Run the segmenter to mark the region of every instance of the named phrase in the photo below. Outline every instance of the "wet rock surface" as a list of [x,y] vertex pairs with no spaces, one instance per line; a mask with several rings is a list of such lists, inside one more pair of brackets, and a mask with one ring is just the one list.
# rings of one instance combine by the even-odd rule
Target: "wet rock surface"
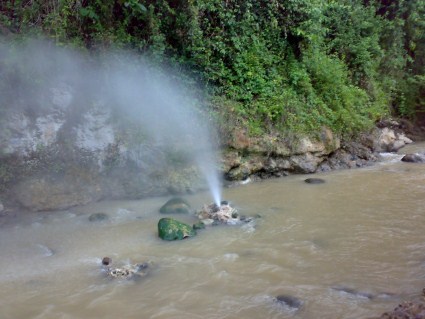
[[[391,121],[387,123],[382,123],[370,132],[361,134],[353,140],[341,140],[332,134],[328,129],[324,129],[316,139],[299,136],[289,140],[277,133],[265,135],[261,137],[249,137],[247,133],[240,130],[233,133],[232,138],[228,143],[228,148],[223,152],[222,163],[223,174],[230,181],[253,180],[265,178],[286,176],[292,174],[305,174],[342,169],[349,169],[367,166],[379,160],[379,152],[395,152],[405,145],[413,142],[404,134],[395,121]],[[395,122],[398,128],[394,128]]]
[[158,234],[161,239],[169,241],[187,239],[185,238],[193,237],[197,234],[196,230],[191,226],[172,218],[161,218],[158,223]]
[[202,209],[197,214],[198,218],[206,225],[227,224],[232,225],[237,224],[241,222],[241,217],[235,208],[232,208],[226,201],[222,201],[220,206],[214,203],[209,205],[204,205]]
[[152,263],[148,262],[132,264],[124,264],[119,267],[114,267],[112,264],[112,259],[109,257],[104,257],[102,260],[103,269],[107,276],[111,278],[120,279],[139,279],[147,275],[151,267]]
[[[413,143],[411,142],[413,141],[404,135],[406,134],[397,132],[393,129],[388,127],[383,127],[378,138],[376,142],[375,148],[379,151],[388,152],[397,152],[401,148],[407,144]],[[394,121],[393,126],[399,123]]]
[[422,154],[416,153],[414,154],[407,154],[400,160],[404,162],[415,163],[425,163],[425,154]]

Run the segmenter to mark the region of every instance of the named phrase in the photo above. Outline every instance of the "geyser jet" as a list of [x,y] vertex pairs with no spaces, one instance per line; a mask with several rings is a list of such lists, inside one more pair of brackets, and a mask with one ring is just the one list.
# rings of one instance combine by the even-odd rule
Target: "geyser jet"
[[194,161],[205,178],[215,203],[219,205],[221,201],[221,183],[217,169],[216,148],[219,143],[213,141],[213,128],[206,117],[201,115],[199,107],[201,99],[198,91],[196,95],[179,81],[179,76],[173,73],[155,69],[146,61],[138,61],[138,63],[122,63],[122,58],[119,62],[111,59],[107,64],[111,66],[108,84],[110,88],[108,91],[120,111],[127,112],[137,119],[149,135],[158,145],[183,152]]

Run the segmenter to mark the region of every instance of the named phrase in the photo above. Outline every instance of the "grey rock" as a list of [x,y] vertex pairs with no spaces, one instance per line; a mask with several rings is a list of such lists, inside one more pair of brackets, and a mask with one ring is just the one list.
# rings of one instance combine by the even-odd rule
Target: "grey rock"
[[416,153],[414,154],[407,154],[400,160],[404,162],[415,163],[424,163],[425,161],[425,155],[423,154]]

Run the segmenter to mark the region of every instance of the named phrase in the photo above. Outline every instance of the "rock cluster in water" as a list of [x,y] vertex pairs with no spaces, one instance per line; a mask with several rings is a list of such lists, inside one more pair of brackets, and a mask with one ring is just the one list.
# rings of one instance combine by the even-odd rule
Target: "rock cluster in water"
[[187,214],[191,213],[193,216],[198,218],[198,222],[195,222],[192,227],[190,225],[170,217],[160,219],[158,223],[158,234],[161,239],[170,241],[175,240],[179,240],[195,236],[197,234],[197,230],[203,229],[207,226],[224,224],[225,225],[235,225],[243,222],[248,223],[254,220],[253,218],[240,215],[235,208],[231,207],[227,201],[223,201],[218,205],[214,203],[208,205],[204,205],[201,210],[197,212],[193,215],[191,207],[187,202],[180,198],[176,197],[169,200],[160,208],[159,212],[163,214]]
[[232,225],[240,223],[242,220],[236,209],[230,206],[227,201],[222,201],[219,207],[216,203],[208,205],[204,205],[201,211],[196,214],[203,224],[207,225],[224,224],[228,224]]
[[150,263],[146,262],[144,263],[132,264],[124,265],[120,267],[112,267],[112,259],[109,257],[104,257],[102,260],[102,265],[106,268],[104,268],[108,277],[112,278],[131,279],[135,279],[143,277],[147,275]]

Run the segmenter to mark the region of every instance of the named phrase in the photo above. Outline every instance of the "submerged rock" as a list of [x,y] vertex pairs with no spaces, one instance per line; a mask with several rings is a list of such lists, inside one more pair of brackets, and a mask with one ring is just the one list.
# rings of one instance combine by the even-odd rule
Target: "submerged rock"
[[197,234],[195,229],[189,225],[176,220],[172,218],[161,218],[158,223],[158,234],[161,239],[170,241],[175,240],[181,240],[186,238],[195,236]]
[[98,222],[105,221],[110,217],[107,214],[103,213],[94,213],[90,215],[88,219],[89,219],[90,222]]
[[43,256],[46,257],[50,257],[54,255],[55,253],[52,249],[46,246],[41,244],[37,244],[37,246],[40,250]]
[[417,153],[413,154],[407,154],[400,160],[404,162],[417,163],[425,163],[425,156],[424,154],[420,154]]
[[289,295],[278,295],[275,300],[280,304],[281,304],[293,309],[298,309],[302,306],[302,302],[297,298]]
[[325,183],[325,180],[318,178],[308,178],[304,180],[306,183],[311,184],[320,184]]
[[178,214],[185,213],[190,213],[191,208],[189,204],[184,200],[182,198],[176,197],[175,197],[166,202],[160,209],[160,213],[165,214],[180,213]]
[[359,291],[355,289],[349,287],[341,286],[335,286],[337,287],[332,287],[333,290],[347,294],[356,297],[368,299],[372,299],[375,297],[372,293]]
[[107,276],[112,278],[127,279],[135,279],[140,278],[146,276],[150,267],[150,263],[148,262],[143,263],[131,264],[124,265],[120,267],[112,267],[112,259],[108,257],[104,257],[102,260],[102,265],[106,268],[104,268]]

